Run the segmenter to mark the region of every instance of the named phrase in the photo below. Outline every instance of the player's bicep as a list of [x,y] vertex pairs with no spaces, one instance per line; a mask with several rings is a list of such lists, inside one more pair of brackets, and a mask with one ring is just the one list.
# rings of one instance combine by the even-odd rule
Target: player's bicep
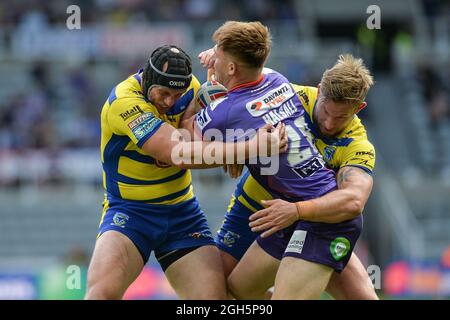
[[336,176],[338,188],[351,190],[358,194],[361,200],[365,202],[368,198],[371,192],[373,185],[373,179],[371,175],[367,171],[362,168],[349,165],[340,168]]

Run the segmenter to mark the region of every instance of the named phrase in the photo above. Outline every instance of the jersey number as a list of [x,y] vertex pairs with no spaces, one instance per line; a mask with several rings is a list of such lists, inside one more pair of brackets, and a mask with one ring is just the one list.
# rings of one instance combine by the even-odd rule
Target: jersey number
[[301,151],[300,148],[302,137],[292,125],[286,125],[286,130],[290,143],[289,148],[288,155],[287,159],[291,167],[295,168],[296,167],[303,162],[311,158],[315,149],[313,140],[314,140],[313,136],[309,130],[305,121],[304,116],[301,116],[296,119],[294,123],[296,128],[302,132],[308,143],[310,147],[304,147]]

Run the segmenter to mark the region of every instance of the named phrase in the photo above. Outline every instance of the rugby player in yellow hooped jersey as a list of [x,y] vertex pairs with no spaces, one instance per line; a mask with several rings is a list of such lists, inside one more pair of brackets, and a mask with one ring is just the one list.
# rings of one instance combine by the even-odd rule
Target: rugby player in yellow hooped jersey
[[[138,276],[153,250],[170,283],[181,299],[226,299],[225,281],[219,255],[204,215],[193,193],[189,168],[203,168],[220,165],[205,165],[212,160],[200,156],[203,164],[179,163],[172,156],[172,148],[194,146],[190,141],[186,141],[178,130],[185,118],[195,113],[193,99],[199,87],[198,81],[192,75],[191,61],[188,55],[178,47],[166,45],[158,48],[153,52],[144,69],[126,79],[113,89],[102,110],[101,117],[102,136],[101,143],[101,155],[103,167],[103,179],[106,192],[98,236],[88,272],[88,284],[86,299],[120,299],[128,287]],[[272,134],[263,129],[258,131],[256,137],[246,142],[230,143],[215,142],[214,146],[209,143],[200,143],[200,150],[193,147],[188,155],[191,160],[206,146],[213,147],[223,151],[223,162],[227,159],[226,154],[233,152],[233,161],[243,161],[252,149],[257,147],[258,140],[272,141],[274,135],[281,139],[283,130],[275,129]],[[243,146],[245,150],[245,155],[234,152]]]
[[[272,196],[247,172],[241,179],[231,199],[224,222],[219,231],[216,242],[220,250],[225,273],[228,277],[256,237],[258,232],[270,229],[261,235],[266,237],[273,233],[290,225],[299,219],[312,221],[334,223],[351,219],[361,213],[372,189],[372,172],[375,161],[375,150],[368,140],[364,126],[356,115],[366,104],[364,100],[366,92],[372,83],[369,71],[364,67],[362,60],[347,55],[340,57],[335,66],[325,72],[322,78],[322,93],[318,88],[293,85],[301,101],[309,116],[306,120],[310,129],[315,137],[317,146],[327,164],[337,172],[338,190],[316,199],[295,204],[278,199],[265,201]],[[366,271],[356,255],[352,254],[351,258],[341,274],[334,272],[326,289],[335,299],[378,299]],[[353,85],[356,89],[362,85],[367,87],[358,101],[345,99],[337,89],[344,87],[331,84],[337,82]],[[199,53],[200,63],[205,67],[212,67],[215,59],[213,49]],[[257,298],[264,296],[265,288],[250,284],[248,288],[249,297]],[[241,167],[233,166],[228,169],[234,177],[240,176]],[[251,220],[252,231],[248,226],[249,215]],[[261,203],[268,207],[265,210]]]

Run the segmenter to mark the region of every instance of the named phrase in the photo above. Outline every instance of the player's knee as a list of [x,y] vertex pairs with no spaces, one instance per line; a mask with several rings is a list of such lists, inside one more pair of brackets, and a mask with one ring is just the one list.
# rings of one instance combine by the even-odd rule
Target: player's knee
[[116,286],[109,284],[104,281],[102,282],[90,283],[88,281],[86,294],[85,297],[86,300],[119,300],[123,297],[123,292]]
[[244,299],[243,296],[242,288],[239,287],[236,283],[234,278],[233,278],[231,274],[227,279],[227,289],[230,295],[239,300]]
[[97,274],[93,274],[88,272],[87,287],[85,298],[87,300],[119,300],[122,298],[124,291],[120,283],[116,281],[110,277],[102,275]]

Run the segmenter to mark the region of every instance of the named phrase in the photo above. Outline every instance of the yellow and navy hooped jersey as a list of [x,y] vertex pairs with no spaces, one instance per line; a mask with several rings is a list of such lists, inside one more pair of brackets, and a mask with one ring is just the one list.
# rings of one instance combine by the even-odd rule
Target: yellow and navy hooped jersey
[[[367,173],[372,174],[375,163],[375,150],[373,146],[369,141],[364,127],[360,120],[356,115],[352,121],[344,131],[340,135],[333,139],[329,139],[321,137],[317,129],[314,130],[313,112],[317,97],[318,92],[317,88],[292,84],[293,87],[307,113],[305,117],[309,116],[310,124],[314,138],[315,144],[327,165],[329,167],[336,171],[345,166],[356,166],[366,171]],[[260,201],[272,199],[272,195],[247,172],[241,178],[235,191],[232,197],[227,211],[230,213],[234,209],[242,211],[242,205],[252,212],[263,209]]]
[[328,166],[336,171],[345,166],[355,166],[360,168],[372,175],[375,164],[375,149],[368,139],[365,128],[356,114],[354,118],[341,134],[334,138],[329,138],[321,137],[313,119],[313,111],[317,99],[318,89],[314,87],[303,86],[292,84],[304,107],[309,116],[311,122],[310,127],[315,138],[315,144]]
[[107,192],[122,199],[132,200],[155,204],[175,204],[194,198],[190,171],[171,166],[161,162],[146,154],[141,148],[146,141],[165,123],[178,128],[182,117],[192,99],[194,98],[200,86],[198,80],[193,76],[190,86],[184,94],[166,114],[160,114],[155,106],[144,97],[141,87],[140,71],[114,87],[103,107],[101,115],[101,156],[103,168],[103,184]]

